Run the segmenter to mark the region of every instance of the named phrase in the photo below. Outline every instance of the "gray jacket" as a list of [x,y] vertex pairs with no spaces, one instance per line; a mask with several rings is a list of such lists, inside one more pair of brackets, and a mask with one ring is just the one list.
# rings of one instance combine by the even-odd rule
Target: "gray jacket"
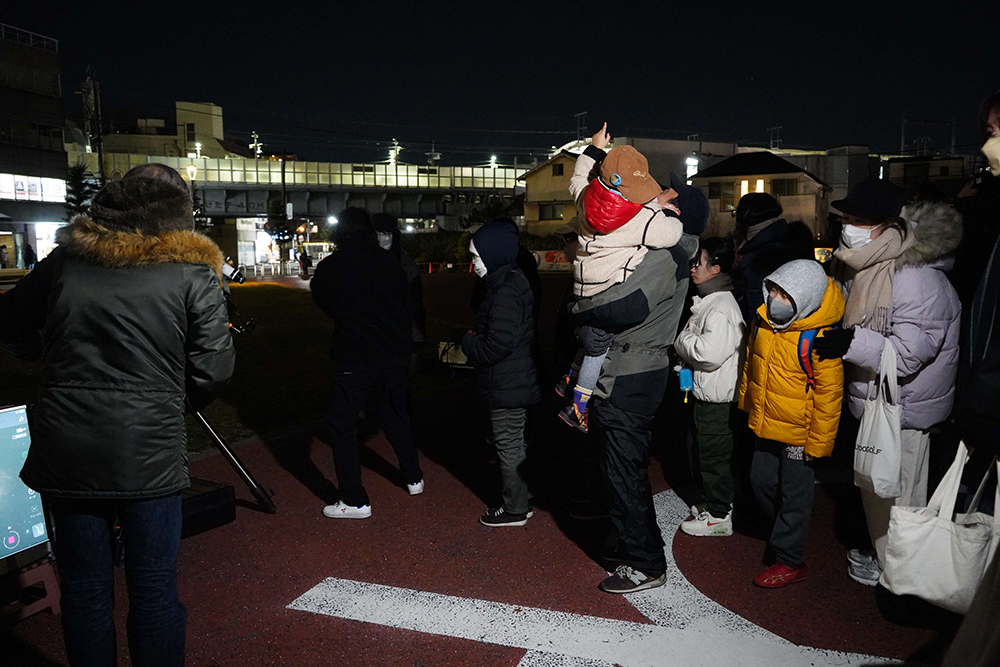
[[[904,218],[917,223],[915,229],[916,243],[897,260],[893,288],[891,328],[888,338],[896,350],[903,428],[926,429],[948,418],[954,405],[956,376],[958,371],[961,303],[946,274],[955,263],[949,255],[961,240],[961,216],[948,204],[921,204],[903,211]],[[879,369],[885,337],[880,333],[858,326],[849,350],[844,357],[849,383],[850,409],[855,416],[860,418],[869,389],[869,381]]]
[[688,262],[698,250],[698,237],[684,234],[676,246],[666,249],[650,250],[626,281],[615,285],[592,297],[578,299],[570,309],[579,325],[591,325],[616,334],[603,366],[595,391],[596,396],[607,399],[611,394],[616,378],[669,368],[668,348],[675,338],[682,313],[690,279]]

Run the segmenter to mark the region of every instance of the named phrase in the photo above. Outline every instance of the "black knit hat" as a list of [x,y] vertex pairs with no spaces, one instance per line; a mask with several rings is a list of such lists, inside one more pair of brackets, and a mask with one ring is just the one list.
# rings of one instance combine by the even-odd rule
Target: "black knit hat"
[[831,207],[843,214],[878,222],[890,218],[898,217],[901,211],[903,200],[900,190],[891,182],[884,180],[869,180],[860,183],[850,190],[844,199],[831,202]]
[[90,208],[91,219],[109,229],[123,231],[137,231],[146,235],[157,235],[169,232],[193,229],[192,197],[184,182],[178,178],[180,185],[166,180],[130,174],[125,177],[109,183],[96,194]]
[[670,187],[678,193],[675,203],[681,212],[680,217],[684,233],[697,236],[704,232],[709,218],[710,208],[708,198],[700,188],[686,183],[675,172],[670,171]]

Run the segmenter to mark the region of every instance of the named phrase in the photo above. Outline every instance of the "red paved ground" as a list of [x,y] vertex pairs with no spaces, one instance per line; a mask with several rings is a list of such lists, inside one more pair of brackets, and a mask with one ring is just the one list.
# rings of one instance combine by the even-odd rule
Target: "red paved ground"
[[[327,576],[639,622],[648,622],[626,599],[601,593],[595,586],[605,572],[592,557],[600,538],[600,525],[572,522],[561,507],[566,488],[566,432],[547,414],[533,440],[536,457],[536,515],[524,529],[489,530],[475,523],[486,502],[496,500],[497,482],[481,437],[486,419],[471,388],[459,380],[413,405],[427,484],[424,495],[409,498],[397,479],[390,447],[380,436],[372,440],[364,478],[373,502],[373,518],[363,521],[330,520],[319,513],[332,492],[335,478],[330,450],[305,429],[268,443],[256,442],[239,448],[239,454],[262,483],[276,490],[276,516],[240,507],[236,522],[183,541],[180,564],[181,595],[188,609],[188,665],[517,665],[524,651],[287,610],[287,604]],[[833,530],[835,505],[825,492],[819,492],[809,550],[811,580],[781,591],[760,591],[748,583],[758,571],[763,542],[746,536],[709,540],[677,536],[674,553],[682,572],[704,593],[765,628],[801,644],[904,658],[916,654],[933,660],[940,649],[935,632],[903,628],[883,621],[870,591],[851,582],[844,572],[844,548]],[[11,651],[18,665],[65,664],[59,621],[45,612],[15,626]],[[233,471],[216,455],[192,463],[193,475],[234,484],[239,498],[250,499]],[[120,664],[125,664],[124,631],[125,599],[123,573],[117,573],[119,635],[122,645]],[[659,463],[650,467],[655,493],[667,488]],[[456,293],[463,288],[454,277],[445,277]]]

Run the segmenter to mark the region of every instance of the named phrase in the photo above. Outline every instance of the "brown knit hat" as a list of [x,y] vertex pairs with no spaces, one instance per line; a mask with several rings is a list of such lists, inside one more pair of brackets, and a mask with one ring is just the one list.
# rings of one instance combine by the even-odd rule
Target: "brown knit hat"
[[645,204],[657,196],[663,189],[648,172],[648,163],[645,157],[632,146],[626,145],[613,148],[607,155],[601,165],[600,176],[605,183],[617,189],[628,201],[639,204]]

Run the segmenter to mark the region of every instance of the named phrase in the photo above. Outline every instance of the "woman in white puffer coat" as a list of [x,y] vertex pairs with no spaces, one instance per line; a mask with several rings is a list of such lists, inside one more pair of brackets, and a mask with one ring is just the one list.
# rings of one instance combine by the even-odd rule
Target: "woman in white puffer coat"
[[675,350],[685,366],[693,370],[695,404],[694,415],[699,447],[700,467],[707,508],[682,524],[681,529],[687,534],[697,536],[727,536],[732,534],[733,479],[731,466],[733,441],[730,418],[740,377],[741,355],[744,349],[746,329],[740,308],[733,294],[733,281],[730,274],[736,254],[730,240],[715,237],[702,240],[699,252],[691,266],[691,278],[699,293],[694,298],[691,318],[674,343]]

